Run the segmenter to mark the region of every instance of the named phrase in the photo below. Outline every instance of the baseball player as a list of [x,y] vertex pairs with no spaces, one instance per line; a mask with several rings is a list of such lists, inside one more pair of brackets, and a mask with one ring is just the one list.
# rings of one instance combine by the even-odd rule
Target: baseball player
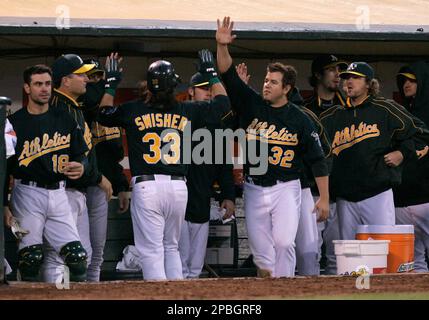
[[413,137],[424,133],[424,130],[403,107],[390,100],[374,96],[372,89],[374,82],[374,72],[371,66],[364,62],[354,62],[349,65],[348,69],[339,75],[347,81],[347,97],[346,106],[336,106],[322,113],[320,117],[328,136],[331,140],[331,154],[333,161],[330,184],[332,195],[336,197],[341,239],[355,239],[356,228],[358,224],[395,225],[395,214],[392,187],[400,181],[401,173],[400,164],[405,160],[415,157],[416,152]]
[[[52,67],[54,88],[50,104],[52,108],[56,109],[60,112],[68,113],[74,118],[76,123],[84,132],[84,137],[89,150],[88,155],[88,165],[83,176],[79,180],[67,181],[67,188],[66,192],[75,217],[81,241],[88,255],[88,264],[92,259],[92,251],[89,232],[89,221],[85,193],[88,187],[94,186],[98,186],[104,190],[106,194],[106,198],[110,199],[112,192],[112,188],[110,182],[98,171],[95,153],[92,146],[92,137],[88,126],[84,118],[81,106],[76,100],[86,92],[86,86],[88,79],[86,73],[96,67],[92,64],[85,64],[79,56],[74,54],[65,54],[55,60]],[[62,267],[58,260],[58,256],[47,245],[45,262],[42,268],[45,281],[50,282],[58,281],[62,274]],[[119,81],[116,79],[111,81],[116,85]]]
[[[86,73],[89,79],[86,86],[86,93],[79,97],[78,101],[83,103],[83,110],[86,122],[91,129],[92,137],[92,143],[96,153],[98,170],[112,183],[113,195],[118,196],[119,202],[119,213],[127,212],[129,205],[129,201],[127,193],[129,187],[127,179],[123,172],[123,168],[119,162],[123,159],[124,153],[122,142],[122,137],[120,128],[107,128],[96,122],[96,118],[101,100],[105,93],[106,79],[112,76],[111,72],[106,74],[103,68],[96,59],[83,60],[85,64],[93,64],[96,66]],[[99,281],[102,262],[107,233],[108,203],[105,191],[98,186],[89,186],[86,190],[86,202],[88,210],[90,238],[92,253],[91,260],[88,266],[87,277],[88,281]]]
[[[86,252],[81,244],[65,189],[66,183],[66,177],[70,181],[80,178],[84,171],[85,153],[88,149],[85,143],[82,131],[68,114],[57,111],[49,106],[48,102],[51,96],[52,74],[50,68],[43,65],[37,65],[27,68],[24,72],[24,89],[29,99],[28,106],[19,110],[8,117],[17,135],[16,154],[8,160],[8,170],[14,178],[14,184],[10,203],[10,207],[5,207],[6,211],[10,210],[22,228],[29,231],[19,242],[18,261],[18,271],[21,279],[25,281],[38,281],[40,269],[44,256],[42,248],[43,239],[46,239],[70,270],[70,281],[85,281],[86,265]],[[9,218],[6,223],[11,227],[13,218]],[[5,187],[7,196],[8,182]],[[11,212],[6,212],[9,217]]]
[[[318,55],[312,62],[311,67],[311,75],[309,79],[310,85],[314,88],[314,92],[312,96],[304,102],[304,107],[314,114],[317,118],[310,116],[315,122],[317,127],[323,128],[318,120],[321,113],[336,105],[344,105],[346,100],[339,88],[340,84],[340,79],[339,74],[347,68],[347,64],[331,54]],[[332,275],[336,274],[336,256],[334,250],[334,245],[332,241],[340,239],[339,234],[339,229],[335,202],[331,201],[330,206],[330,213],[327,221],[317,223],[318,235],[318,248],[319,256],[321,256],[321,247],[323,242],[325,245],[325,255],[327,260],[325,270],[325,274]],[[307,188],[311,188],[311,192],[316,201],[319,196],[313,180],[307,169],[306,173],[309,178],[306,182],[300,181],[306,188],[305,192],[308,203],[307,207],[312,207]],[[323,143],[327,139],[321,139]]]
[[[304,162],[305,168],[300,175],[301,191],[301,198],[300,215],[297,232],[295,240],[296,248],[296,268],[299,275],[311,276],[320,274],[319,258],[319,241],[316,215],[314,211],[315,200],[313,198],[310,188],[311,179],[314,185],[315,183],[311,172],[311,168]],[[315,114],[305,107],[302,107],[303,100],[296,86],[288,96],[289,99],[302,108],[302,109],[312,121],[321,139],[323,150],[329,153],[330,148],[330,143],[327,138],[322,125]],[[247,84],[250,76],[247,72],[247,67],[243,62],[236,67],[237,73],[243,82]]]
[[[213,185],[215,181],[218,181],[221,191],[220,209],[225,209],[224,219],[230,218],[234,211],[235,207],[234,203],[235,199],[234,193],[233,168],[232,164],[214,164],[214,160],[212,164],[191,164],[187,176],[188,199],[185,218],[182,228],[179,244],[180,257],[181,255],[183,278],[198,278],[204,265],[209,232],[210,208],[210,199],[213,192]],[[190,87],[188,91],[192,101],[211,101],[211,90],[208,79],[198,72],[190,78]],[[214,137],[214,130],[218,126],[207,126]]]
[[[429,159],[427,155],[418,160],[414,158],[404,165],[401,185],[393,189],[394,195],[396,218],[396,224],[410,224],[414,225],[415,236],[414,251],[414,270],[417,272],[428,272],[428,266],[425,260],[425,251],[429,253]],[[429,64],[425,62],[420,61],[400,69],[397,78],[398,87],[401,94],[404,99],[404,105],[409,111],[427,124],[429,123]]]
[[200,60],[200,72],[207,78],[212,90],[213,99],[208,102],[175,102],[173,91],[179,80],[171,63],[160,59],[149,66],[147,74],[148,87],[152,95],[150,102],[146,104],[141,99],[118,107],[102,107],[113,105],[113,97],[109,100],[103,98],[101,105],[102,109],[98,119],[101,124],[111,127],[120,126],[125,129],[129,148],[132,191],[131,211],[135,245],[139,253],[144,280],[183,279],[180,256],[178,250],[178,243],[185,214],[188,195],[185,179],[187,172],[187,166],[183,161],[185,140],[183,140],[184,133],[192,121],[192,129],[200,128],[210,123],[219,123],[222,115],[230,109],[229,100],[214,68],[212,55],[209,51],[203,50],[199,52]]
[[242,81],[237,74],[227,47],[236,38],[232,33],[233,22],[226,16],[222,22],[218,21],[218,27],[216,35],[218,69],[226,86],[232,104],[236,109],[241,125],[246,131],[247,142],[254,141],[268,140],[268,159],[262,160],[268,162],[268,171],[262,175],[250,175],[250,166],[246,160],[246,180],[244,188],[246,223],[250,247],[260,276],[287,277],[294,276],[296,263],[295,250],[295,240],[299,223],[301,199],[301,186],[299,180],[303,158],[311,165],[321,196],[315,207],[323,219],[327,218],[329,210],[328,177],[328,169],[318,135],[310,119],[296,106],[288,101],[288,93],[294,88],[297,73],[293,67],[277,63],[268,64],[261,96]]

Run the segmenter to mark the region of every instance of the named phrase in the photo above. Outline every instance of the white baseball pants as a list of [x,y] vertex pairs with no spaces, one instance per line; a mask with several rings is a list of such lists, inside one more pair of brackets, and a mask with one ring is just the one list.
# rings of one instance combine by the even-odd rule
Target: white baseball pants
[[295,251],[295,240],[298,228],[300,214],[301,198],[301,187],[299,179],[286,182],[280,182],[274,186],[264,187],[252,184],[246,182],[244,186],[244,203],[249,244],[250,249],[253,255],[254,261],[258,268],[270,272],[273,277],[293,277],[295,273],[296,260]]
[[91,242],[92,253],[91,260],[88,260],[89,263],[87,273],[87,280],[91,282],[98,282],[100,278],[101,267],[103,262],[103,256],[107,233],[108,207],[108,203],[106,198],[106,194],[99,186],[96,186],[87,188],[86,199],[86,204],[88,209],[90,244]]
[[[338,218],[336,206],[335,202],[330,204],[330,210],[328,219],[325,221],[317,223],[318,231],[318,235],[319,261],[321,257],[321,248],[323,243],[325,243],[325,247],[326,265],[324,274],[329,275],[337,275],[335,248],[333,240],[340,240],[340,235]],[[319,197],[314,197],[315,203]]]
[[182,263],[182,272],[184,278],[198,278],[200,275],[204,265],[209,231],[209,222],[203,223],[193,223],[185,220],[182,225],[181,234],[179,242],[179,250]]
[[15,180],[15,184],[11,196],[11,206],[12,212],[19,222],[22,228],[30,231],[30,233],[23,237],[19,244],[19,250],[26,247],[37,244],[42,244],[44,237],[51,245],[54,253],[59,253],[62,247],[66,244],[73,241],[78,241],[79,237],[74,220],[73,221],[72,209],[70,205],[64,188],[52,190],[19,184],[19,180]]
[[414,206],[396,208],[396,223],[399,224],[414,225],[415,238],[414,249],[414,262],[415,260],[414,269],[417,272],[428,272],[428,266],[425,260],[425,250],[429,251],[429,203],[423,203],[425,204],[413,205]]
[[340,230],[340,237],[344,240],[354,240],[358,225],[395,225],[395,211],[392,188],[386,191],[358,202],[351,202],[337,197],[337,207]]
[[303,276],[320,275],[319,255],[318,234],[316,213],[314,211],[315,203],[310,188],[302,189],[301,206],[301,212],[295,241],[296,243],[296,263],[298,274]]
[[181,180],[171,180],[171,177],[167,175],[155,175],[155,180],[151,181],[146,181],[135,184],[135,178],[132,179],[133,191],[132,189],[131,210],[135,244],[140,256],[140,262],[143,272],[143,279],[148,280],[183,279],[181,261],[178,246],[181,231],[181,227],[184,220],[188,195],[186,182]]
[[[66,189],[67,198],[73,214],[73,218],[77,227],[79,239],[87,253],[87,262],[91,261],[92,252],[89,234],[89,226],[88,213],[86,205],[86,199],[85,194],[75,189]],[[54,283],[62,280],[64,272],[64,261],[52,248],[45,240],[44,245],[45,259],[42,268],[43,278],[45,282]]]

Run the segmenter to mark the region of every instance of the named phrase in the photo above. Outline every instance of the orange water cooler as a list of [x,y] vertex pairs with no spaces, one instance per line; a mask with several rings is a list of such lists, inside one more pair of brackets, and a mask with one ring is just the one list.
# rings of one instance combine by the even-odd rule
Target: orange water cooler
[[357,229],[356,238],[358,240],[390,240],[389,249],[389,253],[387,259],[387,273],[400,273],[409,272],[414,269],[414,225],[359,225]]

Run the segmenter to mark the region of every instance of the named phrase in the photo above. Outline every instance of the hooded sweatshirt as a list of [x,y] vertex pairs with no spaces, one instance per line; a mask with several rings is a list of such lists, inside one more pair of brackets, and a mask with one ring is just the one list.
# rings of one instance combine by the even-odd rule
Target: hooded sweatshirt
[[[396,207],[403,207],[425,203],[429,203],[429,154],[419,160],[412,159],[404,165],[402,177],[402,184],[394,189],[394,198]],[[429,123],[429,63],[421,61],[408,66],[403,66],[398,73],[410,73],[416,75],[417,87],[416,97],[407,99],[404,95],[403,86],[405,78],[401,76],[397,76],[397,82],[398,88],[403,98],[404,105],[410,113],[422,120],[427,126]]]

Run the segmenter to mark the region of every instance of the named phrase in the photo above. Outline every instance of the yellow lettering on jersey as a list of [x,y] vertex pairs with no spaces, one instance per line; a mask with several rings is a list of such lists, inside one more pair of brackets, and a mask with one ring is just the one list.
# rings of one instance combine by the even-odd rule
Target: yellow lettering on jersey
[[145,130],[145,126],[141,117],[137,117],[136,119],[135,117],[135,122],[137,126],[139,131],[141,131]]
[[377,124],[369,125],[361,121],[357,128],[354,124],[341,130],[336,132],[334,138],[332,145],[332,151],[336,156],[342,151],[362,141],[370,138],[379,136],[380,132]]
[[152,126],[151,121],[150,114],[147,114],[142,117],[146,128],[151,128]]
[[112,140],[118,138],[120,138],[121,134],[121,130],[117,127],[111,127],[113,128],[105,127],[96,122],[93,122],[92,128],[91,133],[92,131],[92,142],[94,146],[101,142],[106,141]]
[[175,114],[174,114],[171,126],[171,128],[175,129],[179,128],[177,126],[177,122],[179,121],[180,117],[179,115]]
[[158,113],[158,114],[155,115],[156,121],[156,127],[163,127],[163,115]]
[[42,138],[42,144],[40,144],[41,139],[39,137],[35,137],[32,141],[25,141],[24,144],[23,149],[18,159],[19,165],[27,167],[32,161],[44,155],[58,150],[65,149],[70,147],[70,143],[71,135],[62,135],[56,131],[51,139],[48,134],[44,134]]
[[171,127],[171,122],[172,114],[164,114],[164,126],[167,127]]
[[87,145],[88,149],[88,151],[86,152],[86,156],[92,148],[92,135],[90,130],[86,122],[85,123],[84,139]]
[[183,117],[181,117],[180,122],[178,126],[178,130],[183,131],[184,131],[186,125],[188,121],[187,118]]
[[283,128],[279,131],[276,130],[276,125],[272,124],[268,127],[268,122],[260,122],[256,117],[247,128],[246,132],[247,132],[246,136],[248,140],[266,140],[269,144],[288,145],[293,146],[298,145],[299,141],[297,133],[291,133],[285,128]]
[[136,117],[134,120],[134,122],[138,128],[139,131],[143,131],[155,127],[170,128],[177,129],[183,132],[189,120],[185,117],[177,114],[164,113],[166,114],[160,113],[155,114],[151,113]]

